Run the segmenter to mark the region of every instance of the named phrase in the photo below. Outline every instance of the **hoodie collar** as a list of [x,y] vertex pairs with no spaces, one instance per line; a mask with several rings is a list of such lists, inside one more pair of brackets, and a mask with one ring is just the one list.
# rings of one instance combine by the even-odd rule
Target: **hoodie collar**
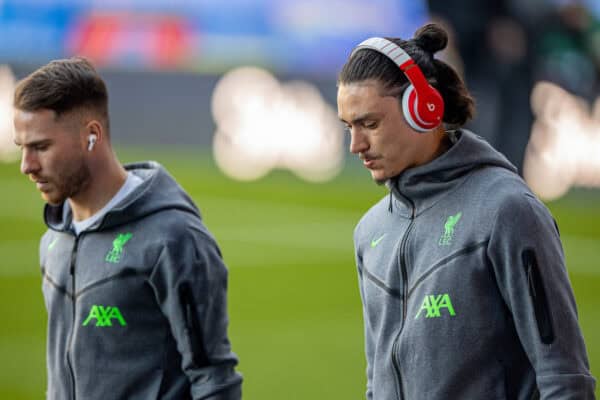
[[[505,157],[482,138],[467,130],[456,131],[457,140],[447,151],[428,163],[405,170],[397,176],[392,178],[386,183],[391,195],[396,201],[397,208],[402,215],[410,217],[415,216],[432,206],[459,186],[473,171],[486,166],[494,166],[507,169],[516,173],[517,169]],[[395,212],[393,205],[391,200],[390,211]]]
[[[154,160],[124,165],[126,170],[131,172],[142,178],[143,182],[118,204],[106,213],[103,217],[85,231],[90,231],[109,228],[131,222],[142,218],[147,215],[166,209],[179,209],[199,216],[198,210],[191,199],[178,184],[160,164]],[[71,231],[72,213],[69,207],[64,207],[63,203],[55,206],[46,203],[44,210],[44,221],[50,229],[63,232]]]

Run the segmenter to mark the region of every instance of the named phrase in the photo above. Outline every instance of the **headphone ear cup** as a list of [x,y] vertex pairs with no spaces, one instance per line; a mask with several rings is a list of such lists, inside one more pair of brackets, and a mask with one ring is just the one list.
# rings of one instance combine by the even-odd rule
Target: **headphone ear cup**
[[429,86],[432,91],[424,94],[423,104],[419,103],[419,99],[416,88],[412,84],[403,92],[402,106],[404,117],[408,124],[417,132],[424,133],[436,128],[440,125],[444,109],[443,100],[437,91]]
[[423,133],[428,131],[428,129],[425,129],[420,126],[419,125],[413,116],[417,109],[417,98],[415,88],[411,83],[404,92],[402,98],[402,107],[404,118],[411,128],[419,132]]

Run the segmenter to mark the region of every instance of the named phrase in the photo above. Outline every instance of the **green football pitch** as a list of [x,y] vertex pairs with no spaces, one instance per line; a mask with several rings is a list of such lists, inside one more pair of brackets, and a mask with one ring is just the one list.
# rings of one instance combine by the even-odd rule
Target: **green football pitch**
[[[361,309],[353,255],[352,234],[354,225],[365,211],[386,192],[370,182],[369,174],[351,161],[338,178],[326,184],[304,183],[289,172],[275,172],[257,182],[243,183],[230,180],[219,173],[209,157],[196,155],[186,150],[156,150],[134,151],[129,149],[119,152],[122,162],[149,158],[159,160],[179,181],[201,208],[205,223],[217,238],[230,271],[229,305],[231,322],[230,335],[235,351],[240,357],[239,369],[245,377],[243,390],[245,399],[362,399],[365,384]],[[0,164],[0,176],[3,194],[0,200],[0,354],[0,400],[43,399],[45,386],[45,313],[40,289],[41,283],[37,257],[38,239],[45,229],[41,217],[42,201],[33,184],[18,172],[18,163]],[[591,191],[579,191],[549,205],[560,226],[570,275],[578,303],[580,321],[585,335],[593,374],[598,375],[600,370],[600,201],[600,193]]]

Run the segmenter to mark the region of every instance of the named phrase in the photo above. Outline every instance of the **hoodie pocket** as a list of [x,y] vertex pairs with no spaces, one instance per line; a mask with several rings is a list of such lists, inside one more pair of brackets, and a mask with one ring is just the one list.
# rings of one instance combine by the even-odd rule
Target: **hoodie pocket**
[[193,296],[192,289],[189,283],[185,283],[180,286],[179,292],[181,304],[184,317],[184,321],[185,329],[184,333],[189,344],[189,349],[193,363],[197,368],[209,365],[208,358],[206,354],[202,332],[198,316],[196,310],[196,303]]
[[530,249],[526,249],[523,253],[522,257],[528,281],[529,294],[534,307],[535,316],[538,329],[542,343],[547,344],[551,344],[554,340],[554,334],[549,306],[546,294],[534,251]]

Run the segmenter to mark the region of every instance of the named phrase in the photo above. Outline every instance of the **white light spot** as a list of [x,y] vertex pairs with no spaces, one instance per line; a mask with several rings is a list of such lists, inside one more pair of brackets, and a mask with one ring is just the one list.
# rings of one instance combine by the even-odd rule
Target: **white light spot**
[[229,176],[241,180],[251,180],[260,178],[274,168],[287,168],[304,179],[311,181],[323,181],[333,178],[341,169],[343,158],[343,130],[332,107],[326,103],[315,86],[305,82],[295,81],[283,84],[265,70],[251,67],[243,67],[231,71],[222,77],[215,87],[212,100],[212,111],[217,127],[213,144],[214,155],[218,166]]
[[581,99],[567,92],[558,86],[548,82],[540,82],[534,87],[531,97],[532,110],[536,118],[532,128],[530,141],[527,147],[524,162],[524,177],[535,193],[545,200],[555,199],[565,194],[571,186],[600,187],[600,116],[600,99],[596,100],[593,110]]
[[19,156],[19,148],[14,144],[13,129],[13,110],[12,103],[14,90],[16,81],[12,72],[8,66],[0,65],[0,162],[8,162],[15,161]]

